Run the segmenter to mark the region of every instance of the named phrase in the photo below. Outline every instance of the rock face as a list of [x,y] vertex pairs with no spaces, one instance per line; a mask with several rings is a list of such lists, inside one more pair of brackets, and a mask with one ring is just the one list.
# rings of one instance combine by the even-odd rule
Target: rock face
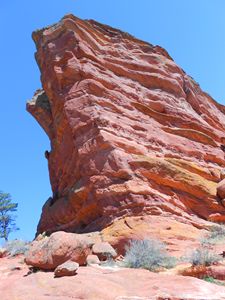
[[225,197],[225,179],[221,180],[223,181],[220,181],[217,187],[217,195],[222,199],[224,199]]
[[164,49],[139,40],[118,30],[91,20],[84,21],[68,14],[57,24],[33,33],[33,38],[37,46],[36,59],[41,71],[42,90],[37,91],[32,100],[27,103],[27,110],[36,118],[51,140],[51,150],[45,153],[48,163],[53,194],[44,205],[37,232],[52,232],[60,230],[75,232],[85,232],[104,229],[114,221],[126,217],[150,216],[171,217],[183,222],[200,226],[204,220],[225,222],[225,210],[221,200],[217,195],[217,185],[220,180],[220,173],[224,168],[225,108],[200,89],[199,85],[178,66]]

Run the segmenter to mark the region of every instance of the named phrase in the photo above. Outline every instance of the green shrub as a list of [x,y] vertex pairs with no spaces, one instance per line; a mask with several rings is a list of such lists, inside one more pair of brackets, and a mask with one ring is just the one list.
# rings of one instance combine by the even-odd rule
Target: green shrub
[[29,247],[29,243],[22,240],[20,240],[14,239],[16,240],[9,241],[4,244],[4,247],[11,256],[15,256],[19,254],[24,254],[28,251]]
[[142,268],[154,271],[161,267],[170,268],[174,266],[176,261],[174,257],[169,256],[166,251],[165,245],[159,241],[154,240],[150,239],[143,240],[135,240],[131,241],[129,245],[126,247],[126,251],[123,263],[126,267],[135,268]]
[[209,250],[208,248],[204,247],[200,247],[199,249],[195,249],[186,259],[188,261],[194,266],[202,265],[203,266],[209,266],[218,262],[222,259],[222,257]]
[[218,280],[215,279],[215,278],[208,276],[204,277],[203,280],[207,281],[205,282],[214,283],[215,284],[224,286],[225,284],[225,282]]

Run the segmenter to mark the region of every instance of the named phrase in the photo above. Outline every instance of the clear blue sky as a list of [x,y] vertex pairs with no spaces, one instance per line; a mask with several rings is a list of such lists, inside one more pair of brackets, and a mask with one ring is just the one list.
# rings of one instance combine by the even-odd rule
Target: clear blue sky
[[26,100],[32,97],[35,90],[41,86],[39,70],[34,59],[35,46],[30,36],[33,30],[56,22],[67,13],[72,13],[81,18],[93,19],[124,30],[139,38],[164,47],[179,65],[200,84],[202,88],[208,92],[219,102],[225,104],[225,0],[106,0],[0,0],[0,47],[1,69],[0,78],[1,92],[0,96],[1,102],[0,133],[1,138],[0,157],[0,190],[11,193],[14,201],[19,203],[17,223],[21,230],[10,236],[31,240],[34,236],[42,205],[51,194],[46,160],[44,156],[44,151],[49,148],[49,142],[45,134],[34,119],[26,112],[25,107]]

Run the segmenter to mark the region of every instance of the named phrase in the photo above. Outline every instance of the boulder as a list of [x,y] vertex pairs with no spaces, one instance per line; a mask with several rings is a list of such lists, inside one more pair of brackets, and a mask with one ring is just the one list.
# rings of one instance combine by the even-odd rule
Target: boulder
[[100,260],[104,260],[110,258],[115,258],[117,255],[117,253],[113,247],[107,242],[98,242],[93,245],[92,250],[93,254],[97,255]]
[[72,261],[69,260],[64,263],[56,267],[56,268],[54,272],[55,277],[72,276],[76,274],[79,267],[79,264],[73,261]]
[[29,265],[40,268],[40,269],[51,270],[55,269],[57,266],[69,260],[74,261],[83,266],[86,262],[86,257],[91,253],[91,249],[93,245],[98,239],[98,235],[92,234],[80,234],[61,232],[56,232],[49,237],[38,241],[34,241],[31,246],[28,252],[26,253],[25,262]]
[[88,255],[86,261],[86,262],[88,266],[93,265],[99,265],[100,263],[100,261],[97,255]]

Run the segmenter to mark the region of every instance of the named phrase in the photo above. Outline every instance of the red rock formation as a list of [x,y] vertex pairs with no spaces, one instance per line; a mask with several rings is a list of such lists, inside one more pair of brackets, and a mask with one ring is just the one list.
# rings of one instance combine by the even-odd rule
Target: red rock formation
[[84,21],[68,14],[57,24],[32,33],[37,49],[36,58],[41,71],[42,90],[37,91],[34,97],[27,105],[27,110],[36,118],[51,140],[51,151],[45,153],[48,160],[53,196],[45,203],[37,232],[64,230],[78,232],[101,230],[116,220],[129,216],[147,216],[172,217],[182,222],[201,226],[202,220],[225,221],[225,210],[221,200],[217,196],[216,188],[220,178],[220,172],[225,167],[224,148],[220,146],[225,136],[225,108],[200,89],[199,85],[176,64],[164,49],[139,40],[128,34],[91,20]]
[[80,265],[86,265],[86,257],[91,253],[91,249],[94,244],[100,241],[100,237],[96,234],[79,234],[60,232],[54,232],[50,237],[46,237],[42,239],[37,241],[33,241],[29,249],[26,254],[25,259],[26,264],[45,270],[53,270],[60,265],[70,260],[76,262]]
[[4,258],[1,259],[0,273],[0,282],[1,300],[11,300],[18,299],[29,300],[33,299],[44,300],[69,300],[73,299],[98,300],[133,299],[146,300],[161,300],[165,299],[176,300],[195,300],[199,299],[210,300],[225,300],[225,287],[217,285],[195,278],[162,273],[158,274],[141,269],[118,269],[94,267],[80,267],[77,271],[76,277],[72,277],[54,278],[53,272],[37,272],[31,273],[26,265],[22,263],[22,258],[15,257],[10,259]]

